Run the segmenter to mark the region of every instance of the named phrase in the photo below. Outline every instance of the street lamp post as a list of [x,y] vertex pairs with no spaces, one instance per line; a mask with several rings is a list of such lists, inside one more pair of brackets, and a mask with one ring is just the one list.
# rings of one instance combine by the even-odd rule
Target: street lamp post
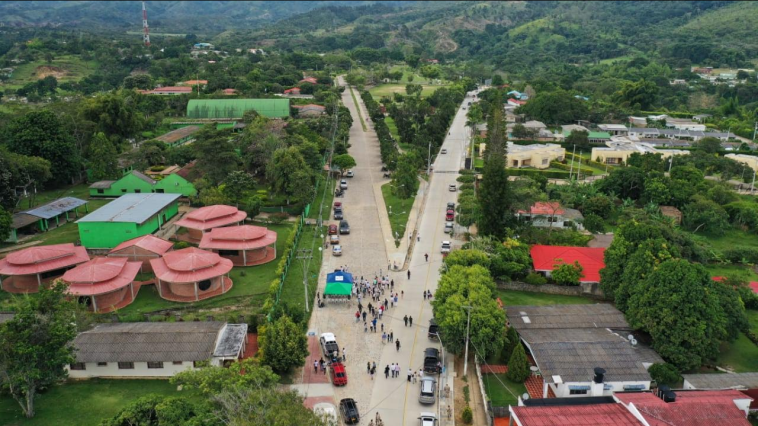
[[470,312],[472,308],[472,306],[462,306],[463,308],[467,310],[468,315],[467,322],[466,341],[464,361],[464,377],[466,376],[467,372],[468,350],[469,345],[470,323]]

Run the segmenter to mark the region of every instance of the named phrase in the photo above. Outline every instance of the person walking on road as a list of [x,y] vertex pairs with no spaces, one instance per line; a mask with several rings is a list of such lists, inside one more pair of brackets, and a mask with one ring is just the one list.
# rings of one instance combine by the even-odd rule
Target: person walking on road
[[403,319],[404,319],[405,326],[407,327],[408,325],[408,317],[406,314]]
[[399,353],[400,347],[400,343],[399,339],[395,341],[396,345],[396,351],[398,351]]
[[420,232],[418,232],[417,235],[417,241],[420,242]]
[[409,326],[412,327],[412,323],[413,321],[412,316],[410,316],[408,317],[409,321]]
[[369,362],[367,362],[367,373],[370,373],[371,365],[371,363]]
[[425,300],[427,299],[427,295],[426,291],[423,291],[423,299]]
[[428,262],[428,259],[429,255],[427,254],[423,255],[425,256],[425,261]]
[[385,375],[385,379],[388,379],[389,377],[389,373],[390,369],[389,365],[386,365],[385,369],[384,370]]
[[346,361],[346,350],[343,346],[342,351],[342,358],[343,362]]
[[409,270],[408,269],[407,274],[408,279],[410,279],[411,275],[411,271]]
[[407,375],[407,382],[411,383],[411,380],[413,373],[411,369],[409,367]]
[[392,330],[390,330],[389,337],[389,341],[390,343],[394,341],[394,335]]
[[314,360],[314,373],[317,373],[318,372],[319,364],[318,360]]

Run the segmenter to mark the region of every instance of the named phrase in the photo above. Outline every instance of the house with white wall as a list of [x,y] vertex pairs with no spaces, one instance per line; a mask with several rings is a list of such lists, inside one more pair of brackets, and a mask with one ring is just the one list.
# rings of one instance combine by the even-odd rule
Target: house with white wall
[[180,372],[197,367],[199,363],[207,361],[210,365],[221,366],[243,358],[248,336],[246,324],[232,324],[214,321],[203,322],[195,321],[185,322],[148,322],[99,324],[92,329],[79,334],[73,341],[76,361],[66,367],[70,378],[81,379],[98,377],[111,378],[161,378],[170,377]]

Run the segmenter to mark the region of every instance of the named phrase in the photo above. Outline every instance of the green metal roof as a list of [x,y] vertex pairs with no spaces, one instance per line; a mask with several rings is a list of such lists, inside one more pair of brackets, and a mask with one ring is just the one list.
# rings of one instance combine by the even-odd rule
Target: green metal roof
[[241,118],[246,111],[253,110],[266,117],[271,118],[279,118],[288,117],[290,113],[290,99],[191,99],[187,106],[187,118],[215,119]]
[[[610,133],[606,132],[590,131],[588,133],[588,139],[610,139],[611,137]],[[564,136],[569,136],[571,132],[568,131],[564,131],[562,132]]]

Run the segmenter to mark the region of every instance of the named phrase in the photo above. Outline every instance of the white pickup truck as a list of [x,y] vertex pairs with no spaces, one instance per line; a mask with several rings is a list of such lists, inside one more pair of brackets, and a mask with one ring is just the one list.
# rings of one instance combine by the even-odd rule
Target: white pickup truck
[[330,359],[335,358],[339,356],[339,345],[337,344],[335,335],[332,333],[322,333],[320,339],[320,344],[323,352],[326,357]]

